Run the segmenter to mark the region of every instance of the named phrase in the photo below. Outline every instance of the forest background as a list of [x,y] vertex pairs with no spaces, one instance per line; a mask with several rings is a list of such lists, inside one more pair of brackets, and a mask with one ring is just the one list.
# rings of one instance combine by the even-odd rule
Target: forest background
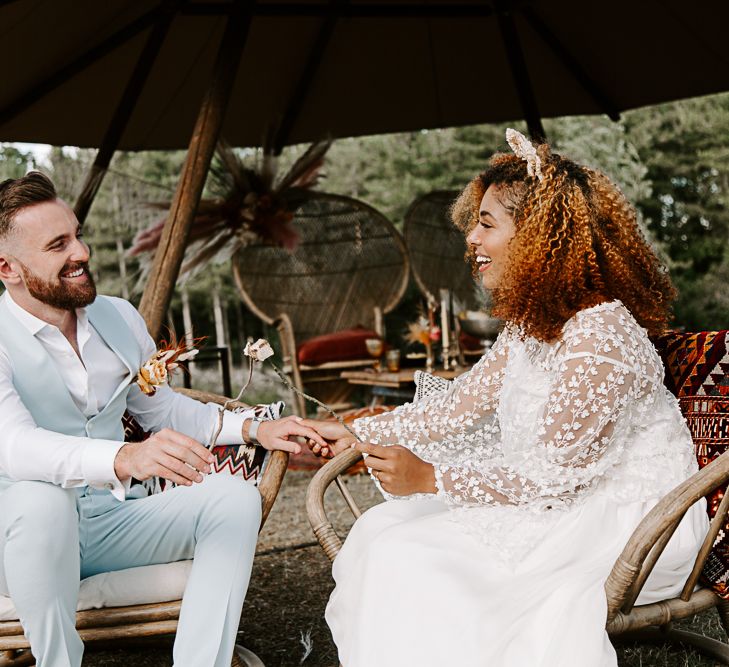
[[[604,117],[569,117],[544,121],[548,139],[556,151],[604,171],[615,180],[638,209],[648,235],[657,246],[679,290],[674,326],[686,330],[723,329],[729,327],[729,93],[676,102],[627,112],[617,124]],[[491,153],[506,149],[503,130],[510,125],[525,132],[523,122],[507,123],[336,140],[329,152],[319,190],[348,195],[362,200],[380,210],[401,230],[408,206],[419,196],[438,189],[459,189],[484,168]],[[171,199],[185,157],[184,151],[117,153],[85,225],[85,236],[93,251],[91,266],[101,293],[123,296],[138,304],[143,286],[137,259],[123,258],[136,233],[161,215],[146,204]],[[244,306],[237,295],[229,265],[210,266],[178,288],[171,309],[171,323],[179,333],[185,330],[181,312],[181,298],[189,299],[195,328],[194,335],[216,337],[214,302],[219,303],[217,341],[223,334],[232,347],[236,363],[246,338],[269,333]],[[96,151],[55,146],[39,163],[33,152],[14,145],[0,144],[0,179],[19,176],[36,167],[52,176],[62,196],[73,204]],[[412,282],[404,301],[391,318],[387,336],[396,344],[405,322],[413,320],[420,298]],[[282,169],[300,155],[305,145],[286,148],[280,159]],[[260,156],[258,150],[246,149],[241,152],[253,165]]]

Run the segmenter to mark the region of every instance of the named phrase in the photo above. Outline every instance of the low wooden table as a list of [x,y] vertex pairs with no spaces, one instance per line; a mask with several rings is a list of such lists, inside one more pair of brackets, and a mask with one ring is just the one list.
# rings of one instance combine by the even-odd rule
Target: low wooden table
[[[400,403],[412,400],[414,392],[414,376],[416,371],[421,370],[425,372],[425,368],[404,368],[397,372],[382,371],[378,372],[371,368],[358,370],[346,370],[340,373],[340,377],[347,380],[349,384],[369,386],[372,392],[372,405],[395,402]],[[435,369],[432,374],[450,380],[465,372],[469,368],[460,368],[456,370]]]
[[[404,368],[397,372],[393,372],[385,371],[377,372],[372,369],[358,370],[347,370],[342,372],[340,376],[351,384],[378,387],[384,387],[400,389],[414,383],[414,375],[417,370],[425,371],[425,368]],[[449,370],[437,369],[433,371],[433,374],[449,380],[453,379],[467,370],[467,368],[461,368],[456,370]]]

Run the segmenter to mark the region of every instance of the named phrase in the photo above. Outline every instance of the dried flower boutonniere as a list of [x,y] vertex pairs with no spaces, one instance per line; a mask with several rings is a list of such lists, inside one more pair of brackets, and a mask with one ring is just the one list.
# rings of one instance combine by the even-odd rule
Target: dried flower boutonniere
[[173,339],[170,343],[163,341],[158,351],[141,366],[134,380],[144,394],[152,397],[156,392],[158,387],[167,383],[170,375],[179,368],[181,363],[195,357],[199,350],[194,348],[189,350],[184,340],[178,342]]

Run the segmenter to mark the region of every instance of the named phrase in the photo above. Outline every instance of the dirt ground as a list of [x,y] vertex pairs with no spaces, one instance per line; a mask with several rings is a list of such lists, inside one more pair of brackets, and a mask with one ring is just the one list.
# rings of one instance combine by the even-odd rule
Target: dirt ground
[[[268,667],[336,667],[338,663],[335,649],[323,617],[325,605],[332,588],[330,563],[314,539],[305,513],[305,492],[313,472],[289,470],[277,501],[260,537],[250,585],[243,611],[240,628],[240,643],[254,651]],[[629,645],[618,647],[619,667],[712,667],[717,664],[689,650]],[[130,647],[103,651],[88,649],[83,667],[121,666],[148,667],[167,667],[171,665],[171,641],[165,644],[142,648]],[[330,488],[326,500],[334,524],[340,536],[344,536],[352,522],[351,516],[336,488]],[[368,477],[360,475],[347,478],[348,487],[364,509],[382,500]],[[697,617],[694,621],[676,625],[722,639],[723,634],[713,611]]]

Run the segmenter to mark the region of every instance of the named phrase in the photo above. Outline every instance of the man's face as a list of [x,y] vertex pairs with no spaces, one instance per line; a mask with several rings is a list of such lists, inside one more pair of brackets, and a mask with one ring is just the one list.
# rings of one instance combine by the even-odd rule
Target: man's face
[[8,240],[9,263],[18,275],[15,287],[20,289],[24,286],[30,296],[44,304],[63,310],[71,310],[89,305],[96,298],[96,288],[88,268],[89,252],[88,246],[83,242],[79,224],[71,208],[60,199],[31,206],[18,212],[13,218],[13,229]]

